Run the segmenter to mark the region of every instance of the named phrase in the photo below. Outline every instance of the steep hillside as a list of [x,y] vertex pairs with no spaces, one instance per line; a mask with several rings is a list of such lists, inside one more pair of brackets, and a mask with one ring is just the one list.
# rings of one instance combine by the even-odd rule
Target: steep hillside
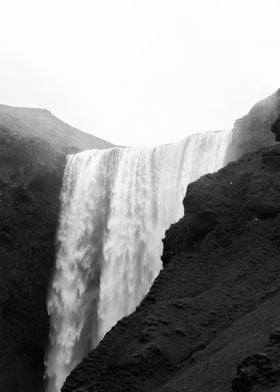
[[81,131],[67,124],[56,117],[52,113],[45,109],[17,107],[13,107],[5,105],[0,105],[0,126],[9,129],[16,136],[26,138],[37,138],[52,146],[55,151],[67,153],[72,153],[91,148],[99,148],[97,149],[107,148],[113,145],[107,141]]
[[95,148],[104,148],[113,147],[110,143],[81,131],[68,125],[54,116],[49,111],[41,109],[17,108],[0,105],[0,179],[9,182],[14,182],[36,189],[40,189],[45,192],[54,191],[50,188],[56,187],[60,188],[66,154],[74,153],[83,150]]
[[49,281],[54,263],[55,245],[55,236],[59,213],[59,197],[65,162],[66,154],[92,148],[104,148],[112,146],[111,144],[75,129],[59,120],[46,110],[17,108],[0,105],[0,392],[43,392],[44,352],[48,337],[49,322],[46,307],[46,299]]
[[228,148],[226,156],[226,163],[239,159],[243,154],[257,150],[257,149],[275,144],[275,140],[274,136],[271,132],[271,127],[280,113],[280,89],[275,92],[275,93],[259,102],[252,107],[248,114],[235,121],[233,130],[232,131],[232,140]]
[[[214,174],[204,176],[189,186],[184,200],[185,216],[167,231],[164,241],[163,268],[146,297],[133,314],[123,319],[108,333],[100,344],[68,377],[63,387],[62,392],[86,391],[111,392],[231,392],[245,392],[258,391],[276,391],[280,378],[278,332],[280,325],[279,304],[280,286],[280,147],[274,146],[247,155]],[[258,357],[264,349],[264,357]]]

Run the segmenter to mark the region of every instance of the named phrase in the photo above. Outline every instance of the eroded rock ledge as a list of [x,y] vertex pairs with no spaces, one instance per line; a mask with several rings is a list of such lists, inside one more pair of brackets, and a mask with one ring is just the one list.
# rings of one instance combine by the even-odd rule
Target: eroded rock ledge
[[135,392],[231,392],[237,366],[248,356],[254,354],[264,347],[269,334],[280,328],[280,314],[279,310],[280,288],[280,148],[276,146],[249,154],[214,174],[204,176],[196,182],[189,185],[184,202],[185,216],[168,230],[164,239],[163,268],[148,294],[133,314],[123,319],[108,333],[100,344],[70,375],[63,386],[62,391]]

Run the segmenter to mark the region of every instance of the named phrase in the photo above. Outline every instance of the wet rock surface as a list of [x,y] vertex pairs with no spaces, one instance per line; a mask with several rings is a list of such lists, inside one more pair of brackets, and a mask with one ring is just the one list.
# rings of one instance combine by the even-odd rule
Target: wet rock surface
[[[100,343],[70,375],[62,388],[63,392],[72,392],[80,388],[86,391],[111,392],[137,391],[178,392],[230,392],[237,367],[248,357],[253,356],[264,347],[268,336],[280,327],[279,301],[280,296],[280,147],[274,146],[247,155],[214,174],[204,176],[189,186],[184,200],[185,216],[167,231],[164,241],[163,268],[148,294],[134,313],[118,322]],[[240,366],[241,374],[247,363]],[[268,366],[260,360],[261,366]]]

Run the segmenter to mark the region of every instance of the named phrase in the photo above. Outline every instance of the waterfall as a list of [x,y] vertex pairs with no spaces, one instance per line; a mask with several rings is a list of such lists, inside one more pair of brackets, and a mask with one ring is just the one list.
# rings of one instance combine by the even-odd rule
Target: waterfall
[[162,239],[166,229],[183,215],[182,201],[188,184],[204,174],[215,171],[222,167],[225,153],[232,133],[221,131],[193,135],[178,143],[156,147],[138,148],[113,148],[106,150],[94,150],[68,156],[61,198],[61,209],[60,222],[57,236],[58,244],[55,274],[50,288],[48,300],[48,309],[51,319],[50,345],[46,361],[46,375],[48,379],[47,392],[58,392],[70,371],[79,363],[89,350],[96,346],[103,336],[118,320],[132,312],[147,292],[161,268]]

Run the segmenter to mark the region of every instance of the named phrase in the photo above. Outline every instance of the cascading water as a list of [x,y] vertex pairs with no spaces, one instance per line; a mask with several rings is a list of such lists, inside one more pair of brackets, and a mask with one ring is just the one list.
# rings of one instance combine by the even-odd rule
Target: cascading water
[[218,170],[223,164],[225,152],[231,137],[231,132],[208,132],[191,136],[179,143],[147,148],[114,148],[106,150],[92,150],[69,156],[64,176],[60,222],[58,233],[58,249],[55,275],[49,292],[48,309],[51,316],[51,330],[50,345],[46,363],[46,374],[48,378],[47,392],[58,392],[68,374],[90,349],[96,346],[105,333],[121,318],[133,311],[147,292],[161,268],[162,239],[166,229],[183,215],[182,201],[188,184],[204,174]]

